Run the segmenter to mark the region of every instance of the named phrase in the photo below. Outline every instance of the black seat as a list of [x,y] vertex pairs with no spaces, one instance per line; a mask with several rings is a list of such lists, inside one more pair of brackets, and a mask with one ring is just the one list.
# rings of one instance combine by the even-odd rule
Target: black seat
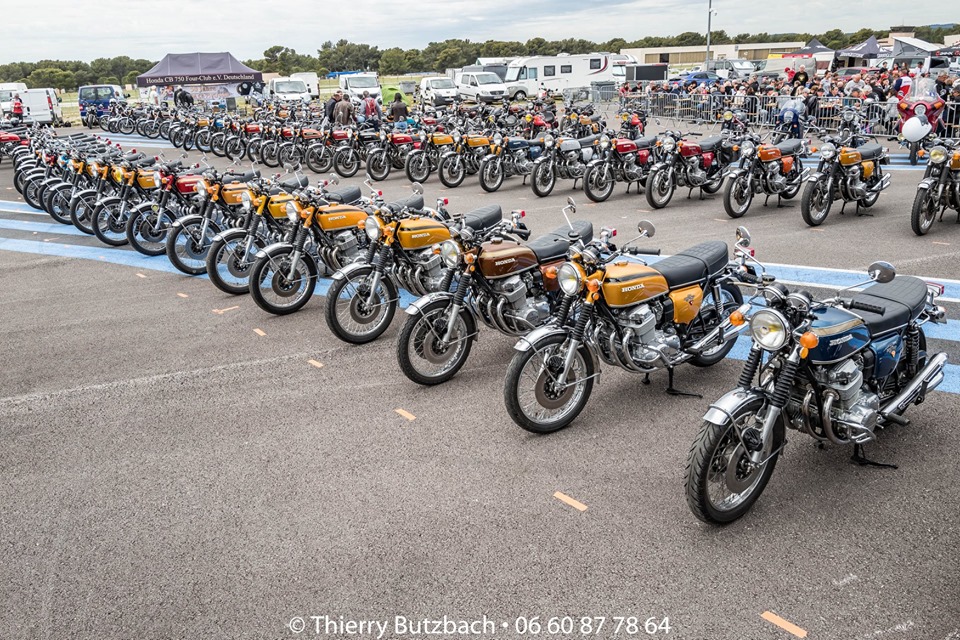
[[864,320],[873,335],[880,335],[903,327],[917,318],[924,309],[927,298],[927,284],[922,280],[909,276],[900,276],[888,283],[872,285],[852,298],[851,310]]
[[386,204],[386,207],[395,213],[407,208],[418,210],[424,209],[424,200],[422,194],[418,194],[414,193],[403,200]]
[[700,141],[701,152],[710,152],[714,151],[720,147],[724,139],[720,136],[713,136]]
[[593,238],[593,227],[590,221],[577,220],[572,222],[575,231],[580,235],[576,238],[572,237],[570,227],[565,225],[529,242],[527,246],[536,254],[539,262],[547,262],[564,256],[572,243],[578,239],[588,244]]
[[871,160],[879,158],[883,152],[883,147],[877,143],[869,143],[857,148],[857,151],[860,153],[863,160]]
[[464,224],[472,229],[476,231],[490,228],[502,220],[502,210],[499,205],[491,204],[471,211],[464,214]]
[[798,139],[790,139],[775,145],[782,155],[794,155],[799,152],[802,146],[802,141]]
[[593,145],[595,141],[599,140],[601,136],[600,134],[594,134],[577,140],[579,143],[581,148],[585,148]]
[[654,147],[657,141],[657,136],[648,136],[639,138],[634,141],[638,148],[639,149],[645,149]]
[[353,186],[338,188],[325,191],[326,200],[330,202],[343,203],[349,204],[359,201],[361,197],[361,188]]
[[675,289],[694,284],[699,284],[708,278],[722,271],[728,263],[728,249],[726,243],[718,240],[702,243],[655,263],[654,268],[663,275],[671,289]]
[[310,180],[305,176],[300,177],[295,177],[280,181],[279,184],[282,188],[288,191],[296,190],[308,186]]

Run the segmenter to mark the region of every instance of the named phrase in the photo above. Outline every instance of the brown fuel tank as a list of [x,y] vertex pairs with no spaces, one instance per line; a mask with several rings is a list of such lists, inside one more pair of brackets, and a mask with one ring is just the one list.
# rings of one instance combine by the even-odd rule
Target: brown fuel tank
[[609,307],[624,307],[639,303],[666,293],[670,290],[664,277],[657,271],[649,266],[625,261],[621,261],[607,266],[602,287],[604,299]]
[[408,250],[425,248],[451,238],[449,228],[445,225],[432,219],[419,217],[402,220],[397,231],[397,238],[402,248]]
[[538,261],[535,253],[527,247],[515,242],[504,241],[499,243],[489,242],[482,244],[479,259],[479,270],[485,278],[492,279],[502,278],[531,269],[538,266]]

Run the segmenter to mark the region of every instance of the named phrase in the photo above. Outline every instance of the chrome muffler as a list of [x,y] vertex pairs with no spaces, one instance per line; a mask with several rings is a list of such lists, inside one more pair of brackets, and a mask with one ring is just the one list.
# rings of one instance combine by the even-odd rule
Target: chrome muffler
[[880,414],[883,419],[890,413],[899,415],[921,396],[925,396],[928,392],[933,390],[943,382],[944,376],[943,370],[947,360],[946,354],[941,352],[934,356],[910,383],[910,384],[880,410]]

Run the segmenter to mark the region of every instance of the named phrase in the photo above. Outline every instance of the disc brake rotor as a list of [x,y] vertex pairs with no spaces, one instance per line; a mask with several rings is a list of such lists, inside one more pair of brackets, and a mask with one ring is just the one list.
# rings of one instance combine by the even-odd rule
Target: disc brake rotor
[[555,387],[555,379],[562,369],[562,361],[554,362],[560,359],[557,355],[548,360],[547,365],[541,373],[536,382],[535,396],[539,405],[547,409],[553,410],[563,407],[574,393],[576,385],[570,385],[558,391]]
[[374,320],[378,314],[380,308],[377,304],[368,306],[366,302],[366,295],[359,291],[356,295],[351,298],[349,309],[350,315],[353,320],[359,324],[368,324]]
[[292,297],[298,292],[300,283],[299,279],[291,281],[286,276],[287,268],[281,266],[281,269],[275,270],[271,279],[271,288],[279,297]]
[[733,493],[741,493],[749,488],[754,481],[754,477],[753,472],[746,469],[745,465],[747,461],[746,454],[742,444],[730,442],[721,456],[725,460],[726,468],[723,477],[726,485]]

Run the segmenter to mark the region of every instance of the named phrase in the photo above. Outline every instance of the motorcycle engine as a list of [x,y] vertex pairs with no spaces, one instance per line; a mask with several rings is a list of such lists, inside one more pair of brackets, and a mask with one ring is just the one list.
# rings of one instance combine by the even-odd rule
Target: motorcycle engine
[[863,169],[859,166],[854,166],[847,174],[847,179],[845,184],[849,200],[857,200],[863,198],[867,195],[867,185],[861,179]]
[[348,264],[357,260],[363,257],[363,253],[359,250],[359,246],[357,236],[354,232],[348,231],[344,231],[335,235],[333,239],[342,263]]
[[700,186],[706,183],[707,179],[707,172],[700,167],[701,160],[699,156],[692,156],[686,159],[687,170],[686,173],[688,185],[693,187]]
[[521,172],[528,173],[532,170],[533,162],[528,157],[526,150],[519,150],[514,153],[514,161],[516,165],[521,171]]
[[575,151],[571,151],[564,154],[566,162],[566,169],[570,178],[579,178],[583,176],[585,168],[584,163],[580,161],[579,153]]
[[781,162],[777,161],[772,161],[765,164],[767,184],[771,193],[779,193],[785,190],[787,186],[787,178],[782,172]]
[[620,322],[624,329],[624,340],[621,348],[628,353],[631,359],[639,366],[651,366],[662,358],[666,359],[676,354],[680,349],[680,340],[678,336],[670,331],[657,329],[657,325],[663,314],[663,306],[657,302],[637,306],[621,312]]
[[879,397],[864,386],[862,361],[854,360],[846,360],[832,367],[818,367],[814,369],[815,376],[822,385],[836,392],[838,398],[833,405],[831,413],[835,429],[840,436],[848,439],[866,435],[872,440],[872,434],[876,426],[880,407]]
[[[494,287],[504,302],[503,315],[511,319],[520,326],[527,325],[531,328],[535,328],[544,322],[550,315],[550,309],[546,295],[541,294],[529,296],[527,292],[535,289],[531,274],[525,274],[523,277],[516,275],[497,282]],[[500,300],[494,300],[494,307],[499,308]]]

